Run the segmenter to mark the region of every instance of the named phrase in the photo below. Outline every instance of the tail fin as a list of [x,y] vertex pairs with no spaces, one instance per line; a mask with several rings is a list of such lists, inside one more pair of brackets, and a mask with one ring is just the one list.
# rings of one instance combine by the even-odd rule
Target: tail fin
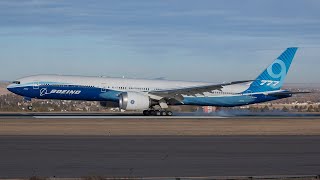
[[290,47],[292,48],[287,48],[276,60],[255,79],[247,90],[245,91],[246,93],[251,92],[261,92],[279,90],[282,86],[285,78],[290,67],[291,63],[298,48],[294,47]]

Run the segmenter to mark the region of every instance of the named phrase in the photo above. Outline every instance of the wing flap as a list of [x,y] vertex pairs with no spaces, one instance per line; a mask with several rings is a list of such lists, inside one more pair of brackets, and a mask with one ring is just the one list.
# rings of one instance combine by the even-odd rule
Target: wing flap
[[201,86],[195,86],[182,88],[172,89],[163,90],[157,91],[152,91],[148,93],[153,95],[160,96],[164,98],[173,98],[179,101],[182,101],[183,99],[183,95],[192,96],[200,95],[204,95],[205,92],[211,92],[215,90],[221,90],[225,86],[237,84],[241,84],[251,82],[254,80],[247,80],[243,81],[237,81],[226,83],[209,85]]

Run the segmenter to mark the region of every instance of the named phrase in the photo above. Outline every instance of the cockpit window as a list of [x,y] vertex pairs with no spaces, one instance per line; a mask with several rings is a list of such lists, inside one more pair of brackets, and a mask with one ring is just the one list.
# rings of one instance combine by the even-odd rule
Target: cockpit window
[[20,81],[14,81],[11,83],[16,84],[20,84]]

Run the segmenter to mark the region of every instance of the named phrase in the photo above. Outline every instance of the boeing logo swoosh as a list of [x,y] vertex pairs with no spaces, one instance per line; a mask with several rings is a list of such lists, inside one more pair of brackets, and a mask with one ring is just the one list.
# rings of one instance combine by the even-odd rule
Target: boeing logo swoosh
[[42,88],[40,91],[40,96],[44,96],[44,95],[48,94],[47,89],[48,88]]

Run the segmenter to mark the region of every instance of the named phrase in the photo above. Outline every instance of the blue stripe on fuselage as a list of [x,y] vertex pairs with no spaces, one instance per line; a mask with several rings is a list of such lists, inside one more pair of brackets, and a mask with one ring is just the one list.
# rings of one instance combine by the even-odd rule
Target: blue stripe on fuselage
[[101,88],[81,86],[68,85],[60,86],[52,85],[54,86],[48,85],[49,86],[43,85],[45,86],[41,85],[40,86],[35,88],[32,86],[26,86],[8,87],[8,89],[12,92],[22,96],[27,97],[41,99],[49,99],[70,100],[74,100],[97,101],[118,101],[118,95],[122,92],[118,91],[110,90],[106,89],[102,91],[102,89]]

